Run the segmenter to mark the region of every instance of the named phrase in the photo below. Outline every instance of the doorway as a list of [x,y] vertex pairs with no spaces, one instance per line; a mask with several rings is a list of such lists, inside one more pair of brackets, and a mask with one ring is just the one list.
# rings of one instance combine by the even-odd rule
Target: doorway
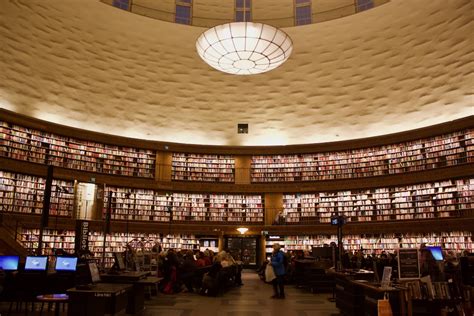
[[258,260],[258,239],[261,237],[254,237],[250,236],[248,237],[226,237],[226,241],[225,243],[226,247],[236,261],[242,261],[245,268],[256,268]]

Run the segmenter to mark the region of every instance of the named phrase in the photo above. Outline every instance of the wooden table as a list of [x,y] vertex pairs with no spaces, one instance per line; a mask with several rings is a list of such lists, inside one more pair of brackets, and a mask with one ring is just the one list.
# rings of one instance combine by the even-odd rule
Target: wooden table
[[68,302],[69,298],[70,297],[66,294],[46,294],[42,295],[38,295],[36,298],[38,301],[42,302],[41,309],[41,314],[42,314],[44,303],[54,303],[55,305],[55,316],[59,316],[59,304]]
[[142,284],[147,287],[148,287],[149,291],[148,292],[149,297],[151,298],[152,294],[152,287],[155,287],[155,290],[157,294],[159,292],[158,288],[158,284],[164,279],[161,277],[157,277],[149,276],[145,278],[138,281],[137,282]]
[[130,294],[133,286],[129,284],[118,284],[100,283],[90,289],[80,289],[72,288],[67,290],[69,298],[68,316],[101,316],[107,314],[114,315],[127,307],[130,303]]
[[101,274],[101,280],[105,282],[110,283],[130,284],[134,287],[129,296],[129,303],[127,306],[126,312],[130,314],[136,314],[140,312],[144,309],[145,293],[145,288],[146,284],[140,281],[147,278],[147,276],[151,274],[149,271],[145,272],[139,272],[133,271],[131,272],[124,272],[117,274]]
[[135,271],[132,271],[128,272],[123,272],[116,274],[102,274],[100,275],[101,279],[103,282],[112,283],[124,283],[135,282],[141,279],[145,278],[151,274],[151,272],[147,271],[141,271],[139,272]]
[[384,298],[385,294],[388,294],[394,316],[405,315],[405,305],[403,292],[401,289],[391,287],[387,288],[383,288],[379,285],[371,281],[372,276],[368,273],[345,273],[332,271],[330,273],[334,275],[336,280],[336,305],[340,310],[342,315],[361,316],[377,316],[377,308],[378,300]]

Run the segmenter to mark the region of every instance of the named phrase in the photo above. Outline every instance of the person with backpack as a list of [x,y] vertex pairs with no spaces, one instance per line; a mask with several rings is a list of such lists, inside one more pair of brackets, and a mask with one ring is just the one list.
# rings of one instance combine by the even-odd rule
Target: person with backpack
[[284,287],[285,267],[284,262],[285,264],[285,256],[281,249],[280,245],[276,242],[273,246],[273,251],[270,263],[274,270],[276,277],[272,282],[274,291],[274,295],[270,298],[280,299],[285,299]]

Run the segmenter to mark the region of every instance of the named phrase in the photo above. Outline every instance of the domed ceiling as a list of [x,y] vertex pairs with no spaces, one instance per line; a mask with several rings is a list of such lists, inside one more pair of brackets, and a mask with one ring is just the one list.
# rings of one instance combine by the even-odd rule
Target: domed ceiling
[[[293,39],[293,53],[285,64],[267,73],[242,77],[219,72],[206,65],[196,53],[195,41],[206,28],[177,24],[149,18],[113,7],[96,0],[55,1],[51,0],[0,0],[0,107],[26,115],[74,127],[129,137],[183,143],[221,145],[280,145],[323,142],[375,136],[418,128],[473,115],[473,0],[422,0],[412,1],[394,0],[370,10],[326,22],[282,29]],[[237,123],[249,123],[249,134],[237,134]],[[206,7],[206,1],[195,0],[194,6]],[[209,0],[208,10],[217,2]]]

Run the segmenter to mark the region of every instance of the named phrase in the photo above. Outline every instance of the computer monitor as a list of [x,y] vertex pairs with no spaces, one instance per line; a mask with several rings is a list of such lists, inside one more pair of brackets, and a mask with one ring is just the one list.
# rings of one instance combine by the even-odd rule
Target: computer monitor
[[56,261],[55,270],[58,271],[62,271],[75,272],[76,270],[78,257],[56,257]]
[[346,224],[346,218],[343,216],[337,216],[333,215],[332,217],[331,215],[330,221],[331,225],[333,225],[337,226]]
[[100,276],[99,270],[95,262],[89,262],[88,264],[91,277],[91,282],[93,283],[97,283],[101,281]]
[[115,252],[114,255],[115,264],[114,264],[116,269],[121,270],[121,271],[126,269],[122,254],[123,253]]
[[25,271],[45,271],[47,270],[47,266],[48,258],[47,256],[27,256],[26,259],[25,267]]
[[439,246],[427,246],[426,249],[428,249],[431,253],[433,257],[436,261],[443,261],[443,257],[442,248]]
[[18,270],[19,258],[19,256],[0,256],[0,269],[2,269],[5,271],[14,271]]

